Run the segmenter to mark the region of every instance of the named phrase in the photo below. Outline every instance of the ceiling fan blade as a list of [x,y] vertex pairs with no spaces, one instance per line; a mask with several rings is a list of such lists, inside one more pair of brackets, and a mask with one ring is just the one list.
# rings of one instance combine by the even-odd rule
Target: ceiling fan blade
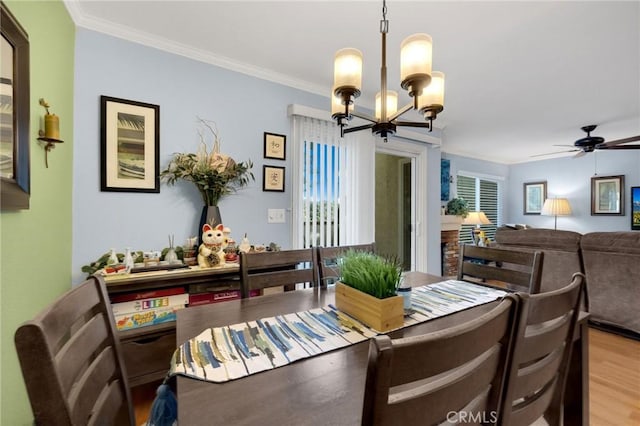
[[607,146],[605,147],[615,146],[627,143],[632,142],[640,141],[640,135],[636,136],[634,136],[617,140],[607,141],[598,145]]
[[586,151],[581,151],[579,152],[573,156],[572,155],[572,159],[580,158],[581,157],[585,155],[586,155]]
[[640,145],[618,145],[608,146],[605,144],[600,144],[595,147],[596,149],[601,150],[612,150],[614,149],[619,150],[623,150],[640,149]]
[[555,144],[551,146],[567,147],[572,147],[572,148],[576,145],[560,144]]
[[546,156],[550,155],[566,153],[571,152],[582,151],[578,149],[571,149],[573,150],[561,151],[549,153],[540,154],[529,156],[531,157],[535,157]]

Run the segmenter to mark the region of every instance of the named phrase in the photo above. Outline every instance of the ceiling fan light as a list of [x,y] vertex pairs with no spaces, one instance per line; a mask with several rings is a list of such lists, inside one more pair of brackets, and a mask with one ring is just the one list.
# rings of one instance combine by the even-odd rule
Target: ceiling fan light
[[427,34],[419,33],[410,36],[403,40],[401,47],[401,87],[409,92],[410,96],[415,96],[419,95],[424,87],[428,85],[431,79],[432,57],[432,38]]
[[[382,118],[385,120],[389,117],[393,115],[397,112],[398,98],[397,92],[393,91],[387,91],[386,100],[386,117]],[[380,120],[381,118],[381,92],[377,92],[375,99],[375,115],[376,119]]]
[[334,93],[344,99],[345,94],[355,97],[359,96],[361,88],[362,74],[362,52],[353,48],[345,48],[336,52],[334,63]]
[[425,118],[434,118],[436,114],[443,110],[444,100],[444,95],[445,77],[444,73],[437,71],[433,71],[431,75],[431,81],[429,85],[423,89],[422,94],[418,97],[417,104],[417,108],[421,113],[425,115]]

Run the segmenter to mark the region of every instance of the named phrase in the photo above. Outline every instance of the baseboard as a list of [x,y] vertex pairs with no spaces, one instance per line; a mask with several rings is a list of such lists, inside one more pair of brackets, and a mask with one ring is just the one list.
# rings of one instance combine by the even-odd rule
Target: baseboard
[[589,326],[596,329],[603,331],[608,332],[638,341],[640,341],[640,333],[620,327],[613,325],[599,322],[589,319]]

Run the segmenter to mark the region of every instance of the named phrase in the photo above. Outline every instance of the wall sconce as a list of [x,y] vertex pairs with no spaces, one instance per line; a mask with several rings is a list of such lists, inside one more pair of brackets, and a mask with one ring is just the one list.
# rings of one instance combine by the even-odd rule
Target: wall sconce
[[65,141],[60,140],[59,129],[59,118],[57,115],[48,113],[50,105],[42,98],[39,99],[39,104],[45,108],[46,112],[44,119],[44,125],[45,129],[44,131],[40,130],[38,140],[44,142],[45,156],[45,164],[48,169],[48,152],[55,147],[55,143],[62,143]]

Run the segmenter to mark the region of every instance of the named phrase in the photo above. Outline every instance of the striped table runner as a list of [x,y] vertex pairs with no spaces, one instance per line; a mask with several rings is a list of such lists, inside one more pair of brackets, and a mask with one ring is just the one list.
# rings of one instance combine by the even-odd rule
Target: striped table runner
[[[367,340],[379,333],[331,306],[295,313],[282,315],[221,327],[208,328],[176,349],[171,361],[170,374],[178,374],[207,381],[221,383],[285,365],[301,359],[310,357]],[[404,327],[410,326],[496,300],[504,296],[507,292],[460,281],[449,280],[412,289],[412,313],[405,317]]]

